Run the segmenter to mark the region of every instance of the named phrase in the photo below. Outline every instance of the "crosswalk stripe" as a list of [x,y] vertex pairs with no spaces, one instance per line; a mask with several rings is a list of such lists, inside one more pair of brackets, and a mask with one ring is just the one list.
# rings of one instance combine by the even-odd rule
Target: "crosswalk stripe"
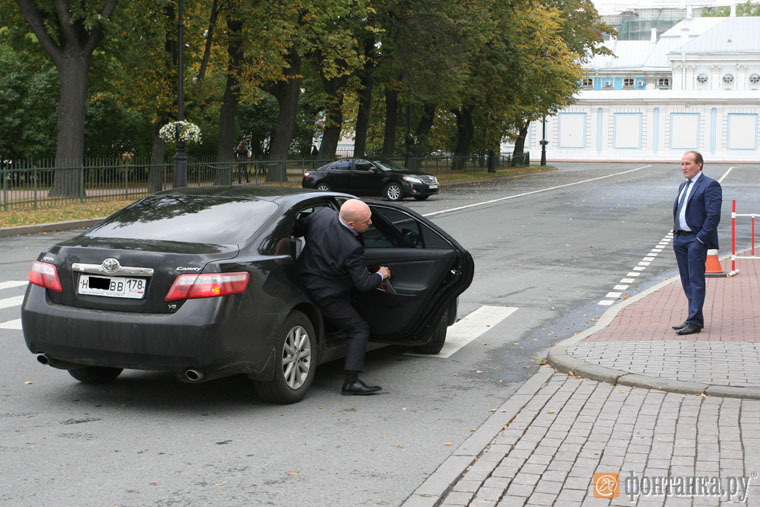
[[15,306],[21,305],[23,300],[24,296],[9,297],[11,298],[0,299],[0,309],[9,308]]
[[6,282],[0,282],[0,290],[5,289],[18,287],[27,285],[29,281],[8,281]]
[[435,355],[416,354],[410,352],[405,355],[409,355],[437,358],[447,358],[500,323],[502,321],[518,309],[514,307],[490,306],[482,306],[448,328],[446,341],[443,348],[439,354]]
[[22,329],[21,320],[22,319],[17,319],[9,321],[0,323],[0,329],[5,329],[20,330]]

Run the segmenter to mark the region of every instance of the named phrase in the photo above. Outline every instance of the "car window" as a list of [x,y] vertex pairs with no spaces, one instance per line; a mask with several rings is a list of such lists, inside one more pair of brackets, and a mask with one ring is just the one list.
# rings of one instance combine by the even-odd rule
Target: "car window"
[[347,171],[351,169],[351,161],[349,160],[339,160],[334,163],[330,168],[332,170],[336,170]]
[[363,234],[365,248],[422,248],[419,225],[413,217],[395,209],[372,207],[372,226]]
[[365,160],[355,160],[354,163],[354,169],[358,171],[370,171],[374,166],[369,161]]
[[400,210],[376,206],[372,206],[372,219],[373,223],[363,235],[363,239],[365,248],[414,248],[447,249],[453,248],[448,241],[431,228],[410,215]]
[[271,201],[225,196],[201,196],[169,194],[148,196],[121,210],[113,215],[84,235],[90,238],[113,238],[168,241],[209,244],[239,244],[248,238],[276,212],[278,206]]

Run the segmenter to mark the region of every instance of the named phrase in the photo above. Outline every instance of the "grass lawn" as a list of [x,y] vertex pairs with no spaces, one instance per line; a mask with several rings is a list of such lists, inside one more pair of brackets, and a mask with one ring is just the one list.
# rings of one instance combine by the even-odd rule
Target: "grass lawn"
[[[0,227],[10,227],[76,220],[99,218],[107,216],[133,202],[132,200],[93,201],[82,203],[77,202],[69,204],[33,209],[13,209],[6,211],[0,211]],[[492,174],[486,171],[472,171],[442,174],[436,175],[441,183],[453,183],[461,181],[515,175],[552,170],[552,166],[543,166],[533,165],[529,167],[501,169]],[[300,186],[300,179],[298,183],[294,182],[286,186]]]

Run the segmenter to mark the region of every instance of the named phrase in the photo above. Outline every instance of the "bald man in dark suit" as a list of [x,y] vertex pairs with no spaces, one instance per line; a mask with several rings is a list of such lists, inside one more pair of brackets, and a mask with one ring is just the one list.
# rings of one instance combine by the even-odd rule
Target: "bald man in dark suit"
[[358,235],[367,230],[371,224],[371,210],[365,203],[357,199],[349,199],[341,206],[340,213],[328,208],[322,208],[300,220],[298,226],[306,237],[306,245],[298,260],[299,273],[310,296],[315,302],[326,320],[348,333],[348,347],[345,363],[345,378],[342,388],[342,395],[364,395],[379,392],[382,387],[366,385],[357,375],[362,371],[369,334],[369,325],[351,304],[350,296],[351,290],[368,291],[377,289],[385,279],[390,278],[390,269],[381,266],[377,272],[371,274],[364,259],[364,250]]

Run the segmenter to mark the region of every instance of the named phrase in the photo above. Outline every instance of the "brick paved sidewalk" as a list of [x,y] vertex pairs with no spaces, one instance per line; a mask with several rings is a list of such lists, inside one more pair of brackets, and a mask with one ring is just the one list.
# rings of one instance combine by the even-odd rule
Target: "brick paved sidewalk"
[[[403,504],[407,507],[438,506],[585,506],[589,505],[690,506],[737,504],[760,506],[760,319],[754,316],[760,306],[760,260],[739,260],[737,277],[708,279],[705,313],[706,326],[702,333],[678,337],[670,327],[683,321],[688,306],[678,279],[666,282],[608,310],[597,325],[578,336],[549,350],[549,362],[562,373],[545,365],[467,441]],[[617,474],[618,497],[610,499],[598,498],[593,487],[615,483],[593,482],[595,473]]]
[[676,335],[671,326],[683,321],[687,311],[687,301],[677,278],[629,304],[611,308],[612,320],[576,342],[564,344],[549,352],[549,362],[562,371],[569,371],[598,380],[612,379],[620,383],[645,387],[657,387],[668,391],[691,392],[760,399],[760,321],[757,317],[757,310],[760,306],[760,260],[737,260],[739,275],[729,278],[708,278],[704,310],[706,326],[701,333],[683,336]]
[[[511,414],[505,414],[501,431],[435,505],[448,506],[520,506],[524,505],[591,506],[601,505],[686,506],[718,505],[732,501],[747,505],[760,505],[760,459],[760,401],[681,394],[606,384],[555,372],[510,422]],[[709,488],[695,488],[696,496],[675,488],[668,493],[653,494],[658,477],[703,477],[706,485],[716,477],[726,489],[729,484],[736,486],[734,496],[708,496]],[[592,480],[595,473],[618,473],[620,492],[617,499],[595,498]],[[627,495],[635,483],[640,485],[639,494]],[[410,498],[409,505],[423,505],[422,499]],[[748,486],[739,481],[749,479]]]

